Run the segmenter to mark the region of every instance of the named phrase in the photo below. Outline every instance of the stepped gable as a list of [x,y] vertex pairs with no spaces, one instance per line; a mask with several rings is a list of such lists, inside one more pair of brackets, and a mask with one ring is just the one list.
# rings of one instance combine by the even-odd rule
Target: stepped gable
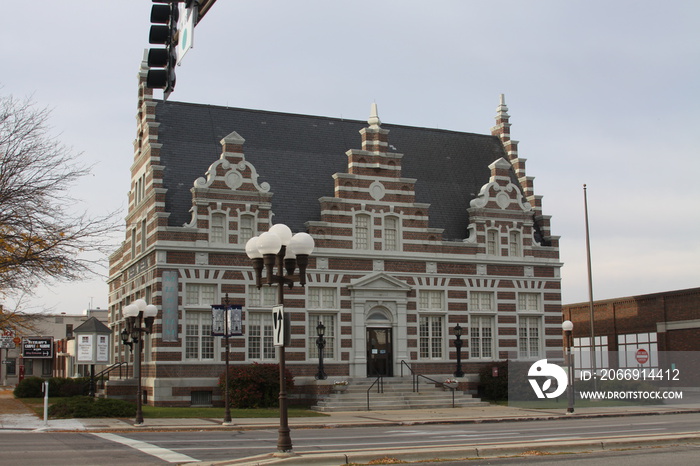
[[[189,223],[193,184],[221,154],[221,140],[234,131],[244,139],[245,159],[256,168],[260,183],[269,182],[275,223],[286,223],[295,231],[306,230],[305,222],[320,219],[319,198],[332,195],[334,191],[333,174],[347,172],[347,151],[362,146],[360,131],[367,127],[367,122],[334,118],[174,102],[156,101],[155,120],[159,123],[158,138],[162,146],[160,153],[163,169],[163,187],[167,189],[165,196],[165,211],[171,213],[167,223],[173,227]],[[444,229],[444,240],[459,240],[467,237],[469,202],[477,196],[482,186],[489,181],[491,163],[507,155],[498,136],[387,124],[382,123],[381,128],[389,131],[387,152],[403,154],[401,172],[402,177],[415,178],[416,202],[430,204],[430,227]]]

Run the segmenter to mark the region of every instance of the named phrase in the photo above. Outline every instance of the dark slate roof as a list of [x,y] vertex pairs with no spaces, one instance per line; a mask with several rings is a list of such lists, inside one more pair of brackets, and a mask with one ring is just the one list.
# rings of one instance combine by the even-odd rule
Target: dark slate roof
[[77,327],[73,329],[73,333],[104,333],[111,334],[112,332],[109,327],[108,327],[96,318],[97,317],[92,316],[87,320]]
[[[161,163],[164,167],[164,187],[168,189],[166,196],[166,210],[170,212],[169,225],[180,226],[190,221],[191,195],[190,190],[195,179],[204,175],[208,168],[221,154],[220,140],[234,131],[245,139],[244,150],[245,158],[257,168],[258,183],[269,182],[272,194],[273,223],[285,223],[294,231],[303,231],[305,221],[320,220],[319,197],[334,196],[333,174],[347,171],[347,150],[362,148],[359,130],[368,126],[367,122],[334,118],[174,102],[158,102],[156,109],[156,121],[160,122]],[[430,204],[430,227],[444,228],[443,239],[464,239],[467,234],[469,201],[474,198],[490,176],[488,165],[506,155],[499,139],[494,136],[388,124],[382,124],[382,128],[389,130],[390,152],[402,153],[402,177],[418,179],[415,186],[417,202]]]

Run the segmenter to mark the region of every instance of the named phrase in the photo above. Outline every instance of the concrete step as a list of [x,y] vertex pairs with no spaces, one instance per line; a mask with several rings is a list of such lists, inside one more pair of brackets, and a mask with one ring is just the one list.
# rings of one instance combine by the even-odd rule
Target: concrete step
[[[377,384],[369,391],[369,410],[376,410],[445,408],[453,406],[452,391],[441,386],[428,382],[419,383],[419,391],[415,393],[411,377],[405,378],[384,378],[383,393],[379,393]],[[346,391],[333,393],[318,402],[312,409],[322,412],[339,411],[355,411],[368,409],[367,392],[369,388],[376,379],[350,379]],[[462,391],[454,391],[454,407],[481,406],[487,404],[469,394]]]

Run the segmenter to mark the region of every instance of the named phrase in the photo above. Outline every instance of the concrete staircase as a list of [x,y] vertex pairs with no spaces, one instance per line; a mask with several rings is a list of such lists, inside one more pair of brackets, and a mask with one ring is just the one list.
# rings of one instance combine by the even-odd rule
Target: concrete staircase
[[[377,384],[369,391],[369,410],[375,410],[449,408],[453,407],[453,397],[452,390],[444,388],[424,379],[420,379],[418,392],[413,391],[412,377],[408,376],[403,378],[393,377],[383,377],[384,388],[383,393],[378,393]],[[320,412],[355,411],[364,411],[368,410],[367,394],[369,387],[375,382],[376,378],[359,379],[348,379],[349,384],[346,391],[332,393],[310,409]],[[462,391],[454,390],[454,407],[461,407],[484,406],[489,404]]]

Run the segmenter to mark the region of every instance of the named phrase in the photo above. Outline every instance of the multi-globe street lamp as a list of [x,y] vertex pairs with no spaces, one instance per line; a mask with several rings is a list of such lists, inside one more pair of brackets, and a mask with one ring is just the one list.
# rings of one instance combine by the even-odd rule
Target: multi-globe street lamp
[[566,361],[568,369],[568,376],[567,395],[568,399],[567,414],[571,414],[574,413],[574,374],[573,369],[572,346],[572,333],[574,325],[571,321],[567,320],[562,323],[562,329],[564,332],[567,352],[566,353]]
[[[296,281],[303,287],[306,283],[306,271],[309,256],[314,248],[314,240],[308,233],[298,233],[293,235],[289,227],[283,224],[274,224],[268,231],[247,241],[245,249],[255,271],[256,285],[259,289],[262,285],[264,268],[266,272],[265,284],[270,285],[277,284],[277,305],[284,306],[284,284],[293,287]],[[277,448],[279,453],[289,453],[293,450],[288,421],[285,367],[285,344],[283,340],[279,346],[279,378],[280,390],[279,394],[280,426],[278,430],[278,437]],[[295,274],[298,266],[299,273]]]
[[143,334],[151,334],[154,321],[158,311],[156,306],[152,304],[147,304],[144,299],[137,299],[132,303],[124,307],[122,311],[126,322],[126,332],[121,333],[122,340],[126,345],[129,335],[137,349],[131,353],[135,355],[133,364],[134,374],[137,379],[136,414],[135,425],[140,426],[144,423],[142,411],[141,358],[143,347]]

